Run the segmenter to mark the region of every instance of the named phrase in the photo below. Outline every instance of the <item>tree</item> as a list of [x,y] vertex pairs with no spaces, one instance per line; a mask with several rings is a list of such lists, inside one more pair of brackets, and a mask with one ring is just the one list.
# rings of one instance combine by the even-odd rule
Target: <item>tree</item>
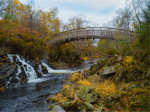
[[82,15],[79,15],[73,16],[69,18],[69,23],[66,24],[65,22],[62,26],[63,31],[68,30],[82,28],[90,26],[91,23],[86,19],[84,15],[80,14]]

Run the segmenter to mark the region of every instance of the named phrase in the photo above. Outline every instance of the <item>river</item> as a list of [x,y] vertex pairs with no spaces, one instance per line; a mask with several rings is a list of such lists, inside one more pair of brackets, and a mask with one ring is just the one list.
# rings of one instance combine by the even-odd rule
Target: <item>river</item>
[[[48,111],[49,104],[46,102],[48,98],[60,92],[64,85],[65,84],[64,81],[67,80],[68,75],[66,74],[61,73],[57,74],[46,74],[48,75],[41,77],[43,78],[39,78],[32,82],[30,82],[24,85],[12,88],[7,91],[6,91],[1,94],[0,95],[0,111],[5,112],[7,111],[10,112],[27,111],[25,112],[34,111]],[[92,64],[89,64],[89,61],[85,61],[83,65],[82,63],[80,66],[68,69],[66,69],[71,71],[74,70],[80,71],[79,70],[89,69]],[[95,64],[97,60],[94,60]]]

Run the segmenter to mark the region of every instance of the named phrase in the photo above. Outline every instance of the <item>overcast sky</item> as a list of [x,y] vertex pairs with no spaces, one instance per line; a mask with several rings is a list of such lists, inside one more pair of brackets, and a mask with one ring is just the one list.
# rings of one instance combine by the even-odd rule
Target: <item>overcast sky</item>
[[[117,9],[121,8],[124,4],[123,0],[34,0],[35,4],[38,8],[41,8],[46,11],[47,10],[50,8],[55,7],[59,8],[58,9],[58,16],[63,22],[67,23],[69,18],[73,15],[77,15],[81,14],[85,16],[86,19],[92,22],[97,24],[98,26],[102,26],[103,24],[108,22],[108,21],[112,20],[112,17],[115,16],[115,13]],[[27,3],[27,0],[20,0],[20,2],[25,3]]]

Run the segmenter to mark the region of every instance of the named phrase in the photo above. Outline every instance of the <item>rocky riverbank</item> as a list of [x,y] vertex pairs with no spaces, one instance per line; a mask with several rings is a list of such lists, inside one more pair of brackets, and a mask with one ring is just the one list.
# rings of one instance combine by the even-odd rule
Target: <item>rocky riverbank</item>
[[[149,110],[150,100],[150,93],[149,88],[150,90],[150,85],[149,81],[150,75],[149,67],[147,66],[146,66],[142,68],[141,65],[137,65],[135,60],[134,60],[132,56],[123,56],[125,57],[118,55],[120,56],[115,56],[108,59],[101,60],[95,65],[91,66],[90,70],[85,70],[81,73],[75,73],[67,80],[69,81],[64,87],[59,94],[56,95],[51,98],[47,101],[51,103],[55,102],[59,105],[66,111],[120,111],[147,111]],[[58,106],[51,105],[50,110],[56,109],[56,107],[61,108]]]

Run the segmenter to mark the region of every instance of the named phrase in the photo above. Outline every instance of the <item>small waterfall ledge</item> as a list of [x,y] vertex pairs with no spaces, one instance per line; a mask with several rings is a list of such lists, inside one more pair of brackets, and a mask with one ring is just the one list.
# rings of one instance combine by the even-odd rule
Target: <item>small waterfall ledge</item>
[[[25,72],[26,75],[28,79],[28,82],[32,82],[31,81],[38,78],[36,73],[33,67],[27,63],[23,57],[19,55],[7,54],[7,55],[11,62],[12,64],[14,62],[17,66],[17,70],[16,77],[19,73],[24,72]],[[23,72],[21,68],[21,66],[23,68]]]
[[77,71],[72,71],[64,69],[60,70],[55,70],[50,67],[49,66],[49,65],[42,61],[41,61],[43,66],[46,67],[49,73],[70,73],[79,72]]

